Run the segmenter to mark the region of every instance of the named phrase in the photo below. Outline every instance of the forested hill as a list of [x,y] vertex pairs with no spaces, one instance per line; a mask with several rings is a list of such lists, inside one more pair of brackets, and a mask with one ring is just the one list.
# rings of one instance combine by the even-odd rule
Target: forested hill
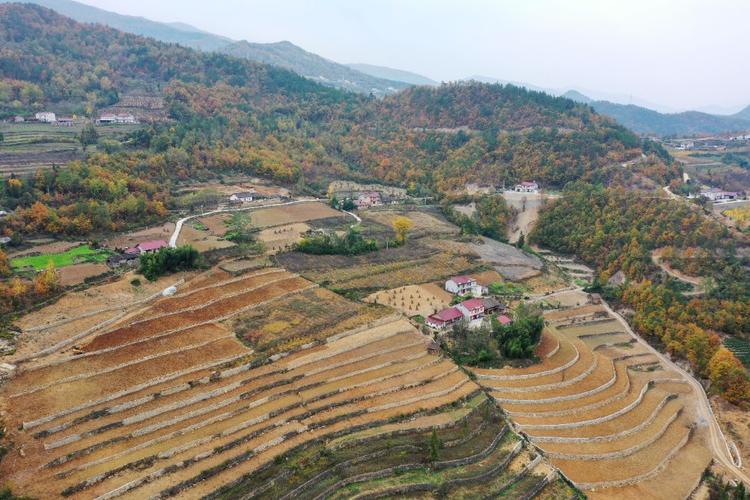
[[[433,88],[412,88],[381,100],[324,87],[284,69],[218,54],[208,54],[124,33],[98,25],[80,24],[41,7],[28,4],[1,4],[0,9],[0,118],[47,109],[93,116],[128,92],[149,89],[162,95],[171,121],[150,126],[132,136],[123,151],[111,154],[98,153],[89,163],[159,181],[206,178],[230,171],[266,176],[288,184],[304,180],[321,190],[329,178],[377,179],[437,192],[460,191],[466,182],[510,183],[533,178],[551,188],[578,179],[597,183],[628,182],[649,177],[662,184],[680,173],[657,157],[624,170],[619,163],[650,151],[650,146],[619,125],[572,101],[510,86],[470,83],[451,84]],[[6,203],[10,207],[35,199],[34,195],[18,194]]]

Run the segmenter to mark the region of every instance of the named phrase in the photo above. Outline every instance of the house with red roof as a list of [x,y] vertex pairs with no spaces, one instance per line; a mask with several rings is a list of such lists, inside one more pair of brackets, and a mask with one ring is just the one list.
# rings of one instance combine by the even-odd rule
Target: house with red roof
[[152,241],[147,241],[137,244],[135,248],[142,254],[145,253],[155,252],[162,248],[168,247],[168,243],[163,240],[150,240]]
[[469,322],[480,319],[484,316],[485,310],[484,300],[477,298],[473,298],[468,300],[467,300],[460,303],[455,306]]
[[455,307],[450,307],[427,317],[425,321],[427,326],[436,329],[443,329],[461,320],[464,316],[462,312]]

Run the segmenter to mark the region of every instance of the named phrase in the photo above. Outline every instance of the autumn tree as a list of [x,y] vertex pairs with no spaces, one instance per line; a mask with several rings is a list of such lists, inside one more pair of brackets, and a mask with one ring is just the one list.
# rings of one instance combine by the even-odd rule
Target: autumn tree
[[93,124],[89,123],[84,126],[79,136],[79,140],[84,150],[90,145],[96,144],[98,139],[99,135],[95,128]]
[[726,347],[721,347],[716,352],[711,359],[709,363],[709,374],[712,385],[718,389],[726,400],[735,404],[746,403],[750,395],[750,381],[744,368],[739,360]]
[[396,242],[399,244],[404,244],[407,238],[407,235],[413,226],[412,220],[404,216],[399,216],[394,219],[393,224],[393,228],[396,233]]
[[45,269],[37,274],[34,279],[34,291],[41,296],[45,296],[58,288],[60,284],[60,279],[54,263],[51,259]]
[[0,248],[0,277],[10,276],[11,271],[9,261],[7,256],[5,252]]

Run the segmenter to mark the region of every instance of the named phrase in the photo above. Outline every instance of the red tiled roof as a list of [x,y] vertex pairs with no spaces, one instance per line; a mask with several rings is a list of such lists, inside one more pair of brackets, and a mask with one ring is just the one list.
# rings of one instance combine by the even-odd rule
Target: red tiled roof
[[447,322],[456,320],[462,317],[463,315],[459,310],[454,307],[450,307],[432,315],[428,319],[434,320],[438,322]]
[[469,310],[478,309],[483,309],[484,307],[484,302],[482,299],[478,298],[472,298],[461,303],[465,308]]
[[167,242],[163,240],[153,240],[151,241],[141,242],[136,246],[142,251],[147,251],[156,250],[168,246]]
[[451,278],[451,280],[458,284],[467,284],[475,280],[468,276],[456,276]]
[[499,315],[497,316],[497,320],[503,325],[507,325],[511,323],[513,321],[508,316],[503,314],[504,315]]

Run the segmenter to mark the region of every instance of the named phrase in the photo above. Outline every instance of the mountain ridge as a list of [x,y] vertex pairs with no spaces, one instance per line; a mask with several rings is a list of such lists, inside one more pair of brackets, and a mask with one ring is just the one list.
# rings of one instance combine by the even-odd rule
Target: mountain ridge
[[407,87],[411,84],[374,77],[361,72],[308,51],[288,41],[283,41],[271,43],[255,43],[243,40],[220,48],[219,52],[228,55],[274,65],[293,71],[307,78],[322,84],[364,94],[371,94],[381,97]]

